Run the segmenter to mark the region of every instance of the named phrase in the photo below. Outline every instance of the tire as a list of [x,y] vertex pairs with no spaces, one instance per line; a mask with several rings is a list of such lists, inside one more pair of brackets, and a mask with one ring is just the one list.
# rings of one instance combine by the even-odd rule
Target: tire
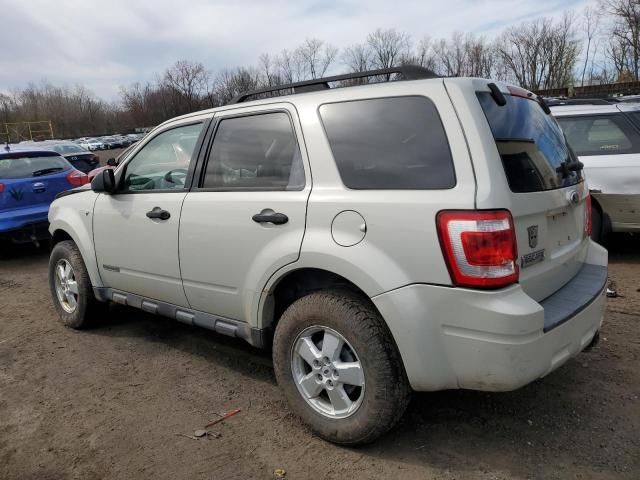
[[[346,445],[357,445],[371,442],[392,428],[402,416],[409,402],[411,391],[398,350],[384,321],[368,300],[350,292],[327,291],[310,294],[295,301],[283,314],[275,330],[273,349],[274,368],[277,381],[293,411],[320,437],[334,443]],[[337,356],[327,364],[323,360],[340,335],[344,341]],[[316,348],[310,350],[314,362],[319,361],[319,367],[303,359],[297,352],[307,349],[310,340]],[[298,385],[300,379],[309,379],[299,385],[311,385],[309,394],[305,396],[303,387]],[[343,393],[347,394],[352,405],[346,410],[338,408],[350,403],[344,399]],[[345,366],[358,364],[360,368],[345,370]]]
[[604,239],[603,230],[603,218],[599,208],[595,206],[591,206],[591,216],[592,228],[591,239],[598,243],[602,243]]
[[[94,296],[90,279],[85,265],[77,245],[70,239],[56,244],[51,252],[49,264],[49,284],[54,305],[62,323],[66,326],[75,329],[81,329],[89,327],[106,309],[106,304],[97,301]],[[74,306],[69,296],[65,294],[63,284],[59,282],[57,270],[61,267],[66,270],[67,264],[72,271],[66,277],[66,292],[71,294],[76,300]],[[63,291],[59,292],[60,287]]]

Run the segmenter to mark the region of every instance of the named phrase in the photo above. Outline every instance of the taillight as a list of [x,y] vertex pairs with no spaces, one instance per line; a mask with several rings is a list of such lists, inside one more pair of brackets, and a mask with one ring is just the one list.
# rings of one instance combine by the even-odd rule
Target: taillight
[[0,192],[1,194],[4,190],[4,184],[2,183],[0,183]]
[[585,198],[585,211],[584,216],[585,214],[584,227],[584,232],[586,236],[591,236],[592,232],[592,204],[591,195],[587,194]]
[[442,250],[453,282],[458,286],[481,288],[501,288],[518,281],[519,273],[517,262],[518,257],[515,231],[512,216],[508,210],[498,210],[494,211],[442,211],[437,216],[437,227]]
[[87,175],[80,171],[76,170],[72,170],[66,177],[70,184],[76,187],[84,185],[89,183],[89,179]]

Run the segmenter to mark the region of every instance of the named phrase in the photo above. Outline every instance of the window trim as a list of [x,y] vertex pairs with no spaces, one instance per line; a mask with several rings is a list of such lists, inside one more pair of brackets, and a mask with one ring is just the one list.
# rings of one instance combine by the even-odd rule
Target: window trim
[[[308,186],[308,176],[305,167],[305,162],[303,154],[302,156],[303,146],[299,140],[292,115],[288,109],[280,107],[271,109],[257,110],[241,113],[235,113],[227,115],[223,115],[213,118],[211,132],[206,143],[206,147],[202,149],[198,164],[198,170],[194,175],[190,191],[197,192],[297,192],[304,191]],[[288,117],[292,133],[299,151],[303,168],[304,180],[304,185],[300,188],[285,190],[279,187],[202,187],[206,171],[213,148],[214,141],[221,123],[225,120],[270,114],[273,113],[285,113]]]
[[[567,142],[574,152],[576,156],[583,157],[595,157],[617,155],[635,155],[640,154],[640,132],[638,128],[631,117],[626,115],[625,112],[610,112],[606,113],[593,113],[570,115],[562,115],[557,117],[558,124],[561,126]],[[569,143],[566,133],[562,127],[560,120],[565,119],[578,119],[586,118],[593,119],[594,122],[599,119],[606,119],[618,117],[625,119],[623,121],[627,122],[627,129],[623,128],[614,120],[610,120],[625,136],[626,140],[631,143],[630,151],[617,152],[611,151],[589,151],[586,153],[578,153]],[[629,132],[635,134],[636,139],[628,137]]]
[[[327,148],[330,154],[343,187],[348,190],[353,191],[383,191],[388,192],[419,191],[445,191],[455,189],[458,185],[458,180],[454,158],[446,128],[436,104],[429,96],[418,94],[410,94],[408,95],[396,95],[372,96],[327,102],[320,103],[316,109],[316,113],[323,132]],[[334,155],[324,122],[320,113],[321,107],[326,105],[341,104],[371,100],[380,100],[395,99],[398,98],[423,98],[432,104],[436,113],[439,122],[445,135],[446,145],[450,156],[453,176],[453,183],[450,187],[444,188],[415,189],[411,188],[399,189],[395,188],[352,188],[346,185],[344,181],[337,162]]]
[[[118,170],[116,181],[117,189],[112,195],[148,194],[157,193],[184,193],[189,191],[191,186],[199,154],[208,129],[213,119],[210,117],[199,120],[193,120],[180,124],[174,124],[156,132],[151,136],[131,154]],[[121,186],[124,180],[128,166],[148,144],[159,136],[167,132],[180,128],[201,124],[203,125],[192,153],[185,182],[184,187],[180,189],[165,189],[143,190],[121,190]]]

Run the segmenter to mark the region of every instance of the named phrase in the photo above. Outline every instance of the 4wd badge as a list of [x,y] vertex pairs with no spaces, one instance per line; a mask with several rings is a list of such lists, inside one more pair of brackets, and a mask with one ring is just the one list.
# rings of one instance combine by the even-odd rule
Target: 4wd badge
[[538,225],[533,225],[527,228],[528,236],[528,241],[530,248],[534,248],[537,246],[538,242]]

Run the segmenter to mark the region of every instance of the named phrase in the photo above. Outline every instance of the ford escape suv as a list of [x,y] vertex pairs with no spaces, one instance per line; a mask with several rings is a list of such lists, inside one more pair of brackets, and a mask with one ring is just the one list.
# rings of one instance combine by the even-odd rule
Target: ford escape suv
[[[89,187],[61,195],[51,206],[49,217],[54,246],[50,258],[49,281],[55,306],[64,324],[79,329],[100,316],[106,302],[114,302],[246,340],[256,347],[272,348],[276,380],[292,410],[326,440],[351,445],[372,441],[393,426],[404,412],[411,392],[461,388],[491,391],[510,391],[544,376],[596,341],[603,315],[608,252],[590,240],[590,198],[580,166],[547,106],[529,91],[482,79],[438,77],[418,68],[400,68],[327,78],[243,94],[222,107],[183,116],[163,123],[141,141],[117,168],[100,172]],[[398,76],[400,81],[336,88],[360,76]]]

